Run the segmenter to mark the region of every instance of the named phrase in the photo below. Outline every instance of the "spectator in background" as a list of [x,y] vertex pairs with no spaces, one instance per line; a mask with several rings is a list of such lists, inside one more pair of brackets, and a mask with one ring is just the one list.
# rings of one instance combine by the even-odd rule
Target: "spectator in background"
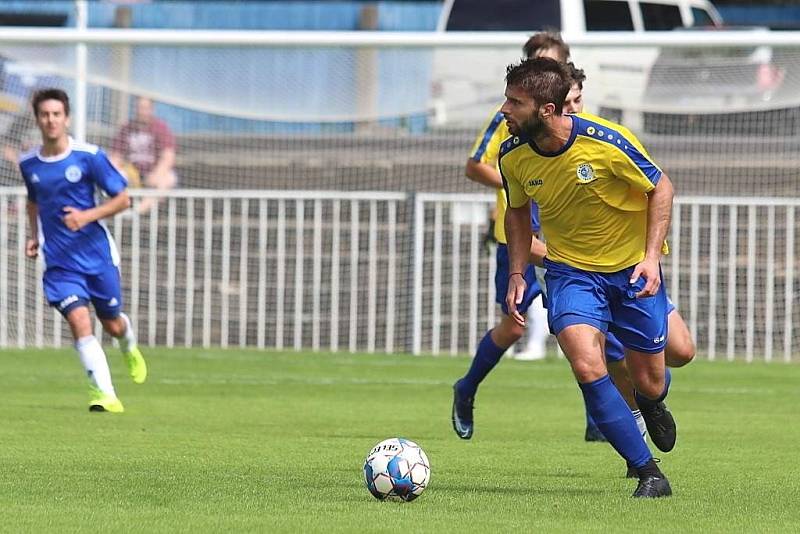
[[[177,179],[174,169],[176,156],[174,136],[165,122],[154,116],[152,99],[140,96],[136,102],[136,113],[134,118],[122,127],[112,142],[110,155],[113,163],[126,174],[132,186],[139,184],[143,187],[166,190],[175,187]],[[143,199],[136,208],[139,213],[146,213],[158,202],[158,198],[151,197]]]

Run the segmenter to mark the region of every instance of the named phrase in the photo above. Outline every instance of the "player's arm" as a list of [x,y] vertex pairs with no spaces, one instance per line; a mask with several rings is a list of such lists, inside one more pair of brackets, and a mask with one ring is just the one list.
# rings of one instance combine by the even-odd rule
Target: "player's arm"
[[465,173],[468,178],[482,185],[496,189],[503,187],[501,175],[497,170],[495,165],[476,161],[470,157],[467,161],[465,168]]
[[525,326],[525,317],[515,309],[523,300],[526,286],[524,275],[529,261],[533,233],[530,220],[530,199],[520,206],[516,207],[509,206],[506,213],[504,222],[509,256],[509,277],[508,292],[506,299],[510,316],[521,326]]
[[620,132],[625,139],[624,150],[615,151],[612,160],[612,167],[616,176],[625,181],[635,190],[643,191],[647,196],[648,209],[645,248],[645,258],[634,267],[630,282],[634,283],[641,277],[645,277],[645,284],[642,290],[636,294],[636,298],[655,296],[661,284],[660,261],[664,242],[669,225],[674,192],[671,180],[655,163],[635,135],[625,128],[621,128]]
[[73,231],[77,231],[91,223],[114,215],[130,207],[130,197],[126,188],[105,202],[90,209],[84,210],[69,206],[63,207],[63,221],[68,228]]
[[502,114],[495,112],[490,118],[484,127],[479,133],[474,143],[465,167],[465,173],[468,178],[482,185],[496,189],[503,187],[503,180],[497,168],[501,143],[508,133]]
[[663,172],[654,189],[648,193],[648,209],[645,259],[635,267],[631,279],[634,283],[642,275],[646,281],[644,288],[635,296],[640,297],[647,297],[655,295],[659,288],[661,282],[660,273],[660,263],[662,252],[662,248],[669,226],[674,192],[670,178]]
[[27,194],[26,210],[28,222],[29,237],[26,241],[25,251],[27,258],[35,258],[38,256],[39,244],[39,234],[37,194],[36,188],[29,178],[21,162],[19,168],[21,174],[26,188]]
[[69,206],[63,208],[63,221],[70,230],[77,231],[88,224],[114,215],[130,207],[131,203],[127,188],[127,181],[117,168],[113,166],[103,151],[98,151],[89,161],[91,172],[90,174],[96,185],[110,197],[107,201],[92,208],[84,210]]
[[527,285],[524,276],[529,260],[533,233],[531,215],[531,201],[517,180],[507,172],[514,169],[506,169],[505,162],[501,155],[499,168],[502,177],[508,203],[504,221],[509,257],[509,278],[506,299],[509,314],[520,326],[525,326],[525,318],[517,309],[517,305],[522,302]]
[[39,245],[38,234],[39,236],[38,219],[38,205],[30,200],[28,200],[26,204],[26,209],[28,221],[29,237],[26,241],[25,253],[28,258],[36,258],[38,255]]

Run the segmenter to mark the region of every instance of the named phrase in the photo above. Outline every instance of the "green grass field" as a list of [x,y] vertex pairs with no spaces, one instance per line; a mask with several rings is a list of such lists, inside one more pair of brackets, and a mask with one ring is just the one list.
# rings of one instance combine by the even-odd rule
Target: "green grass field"
[[[476,403],[476,434],[470,443],[457,439],[450,426],[451,384],[469,366],[467,358],[302,354],[231,350],[148,350],[150,380],[140,387],[130,383],[117,350],[109,350],[118,393],[126,407],[125,415],[89,414],[80,366],[72,350],[0,351],[3,388],[0,504],[3,532],[304,532],[314,531],[499,532],[657,532],[797,532],[800,527],[800,427],[797,414],[800,403],[800,366],[697,362],[675,373],[669,404],[679,425],[678,445],[660,464],[670,478],[675,495],[668,499],[643,502],[629,498],[636,482],[624,479],[624,463],[607,445],[584,443],[582,403],[565,361],[503,362],[484,384]],[[364,456],[377,441],[399,435],[415,440],[426,450],[432,465],[432,483],[419,500],[409,504],[374,501],[364,486],[361,468]]]

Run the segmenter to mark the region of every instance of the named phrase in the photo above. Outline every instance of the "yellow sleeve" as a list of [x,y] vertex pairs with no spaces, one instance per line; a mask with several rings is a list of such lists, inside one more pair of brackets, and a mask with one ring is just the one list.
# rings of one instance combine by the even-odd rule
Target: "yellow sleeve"
[[470,158],[477,162],[488,164],[493,166],[497,164],[499,156],[501,142],[508,136],[508,132],[503,115],[496,109],[477,137],[470,153]]
[[510,157],[501,157],[499,166],[509,207],[514,208],[518,208],[523,206],[527,203],[529,199],[516,175],[514,167],[514,160]]
[[624,180],[636,189],[646,193],[652,190],[658,182],[662,174],[661,170],[654,162],[637,138],[627,128],[620,128],[621,138],[617,144],[612,159],[612,170],[617,178]]

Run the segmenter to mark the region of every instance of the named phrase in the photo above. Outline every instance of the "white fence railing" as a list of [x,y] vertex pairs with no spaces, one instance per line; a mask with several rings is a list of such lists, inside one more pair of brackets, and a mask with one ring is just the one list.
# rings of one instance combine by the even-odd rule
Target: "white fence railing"
[[[494,256],[481,245],[494,195],[415,193],[295,191],[216,191],[182,190],[164,193],[159,208],[143,215],[121,215],[108,223],[121,251],[125,306],[145,344],[171,346],[247,346],[299,350],[437,353],[472,353],[481,334],[495,323],[498,311],[494,301]],[[800,317],[798,268],[795,256],[799,199],[685,197],[676,199],[670,241],[672,253],[663,261],[669,292],[697,339],[699,353],[710,358],[736,358],[791,361],[800,347],[795,325]],[[22,252],[26,235],[24,189],[0,187],[0,347],[60,345],[69,341],[61,318],[48,308],[41,291],[41,263],[28,261]],[[135,197],[149,194],[134,190]]]

